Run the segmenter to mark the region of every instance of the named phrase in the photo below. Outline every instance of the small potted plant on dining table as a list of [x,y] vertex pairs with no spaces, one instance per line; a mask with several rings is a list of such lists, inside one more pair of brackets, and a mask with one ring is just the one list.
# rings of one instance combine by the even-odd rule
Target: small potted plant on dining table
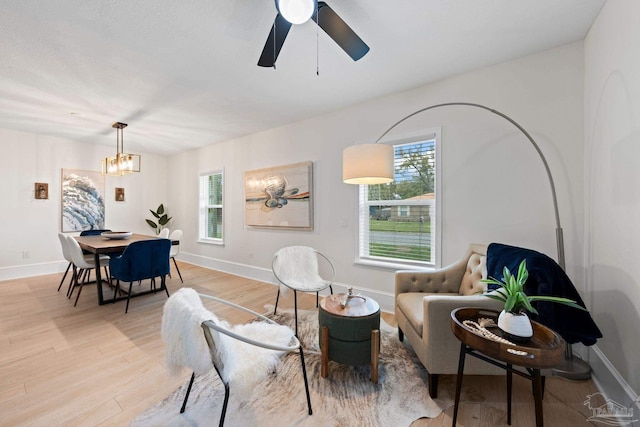
[[518,271],[515,277],[506,266],[503,269],[503,280],[501,281],[492,277],[481,280],[486,283],[500,286],[495,292],[491,292],[484,295],[490,298],[500,301],[504,303],[504,307],[498,318],[498,327],[509,336],[512,340],[522,342],[527,340],[533,336],[533,330],[527,312],[538,314],[538,313],[531,303],[535,301],[545,301],[563,304],[582,310],[587,310],[573,300],[567,298],[552,296],[527,296],[524,290],[524,286],[529,276],[525,258],[519,265]]

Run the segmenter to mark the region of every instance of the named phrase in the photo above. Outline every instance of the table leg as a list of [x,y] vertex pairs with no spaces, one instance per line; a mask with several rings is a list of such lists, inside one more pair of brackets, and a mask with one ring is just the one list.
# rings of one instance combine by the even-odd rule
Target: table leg
[[507,384],[507,425],[511,425],[512,402],[512,386],[513,372],[512,374],[513,364],[507,364],[507,370],[506,374]]
[[376,330],[372,330],[371,349],[371,382],[378,384],[378,364],[379,360],[380,340],[380,333],[378,329],[374,329]]
[[462,379],[464,370],[464,366],[466,353],[466,346],[463,342],[461,344],[458,370],[456,382],[456,387],[454,408],[454,412],[453,416],[452,427],[456,427],[458,408],[459,410],[459,403],[462,384]]
[[320,342],[321,350],[321,377],[325,379],[328,375],[329,348],[329,332],[328,328],[325,324],[321,329],[321,338]]
[[105,303],[103,298],[102,285],[101,271],[100,258],[100,254],[96,253],[95,252],[94,257],[96,269],[96,284],[97,288],[98,298],[99,305],[103,305]]
[[536,423],[536,427],[543,427],[544,423],[543,422],[542,394],[542,382],[541,378],[540,369],[532,369],[533,373],[532,378],[534,393],[535,409]]

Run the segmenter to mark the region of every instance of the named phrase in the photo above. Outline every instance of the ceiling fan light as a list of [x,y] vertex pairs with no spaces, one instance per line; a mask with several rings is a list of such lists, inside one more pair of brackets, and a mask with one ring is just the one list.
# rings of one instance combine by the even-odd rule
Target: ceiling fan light
[[316,0],[275,0],[277,10],[282,16],[285,19],[292,24],[302,24],[310,19],[316,7]]

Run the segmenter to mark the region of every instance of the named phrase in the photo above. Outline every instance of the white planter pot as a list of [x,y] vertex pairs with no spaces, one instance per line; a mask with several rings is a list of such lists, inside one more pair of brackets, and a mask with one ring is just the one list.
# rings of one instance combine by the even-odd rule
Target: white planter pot
[[533,329],[530,320],[526,314],[516,314],[509,312],[505,312],[503,309],[498,318],[498,327],[509,335],[513,341],[525,341],[533,336]]

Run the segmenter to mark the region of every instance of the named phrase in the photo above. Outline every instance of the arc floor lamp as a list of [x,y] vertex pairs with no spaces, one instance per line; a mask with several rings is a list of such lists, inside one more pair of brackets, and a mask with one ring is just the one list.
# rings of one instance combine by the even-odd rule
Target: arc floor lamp
[[[394,151],[392,146],[379,143],[390,131],[408,119],[423,112],[438,108],[456,106],[461,106],[477,108],[487,111],[503,118],[516,127],[527,139],[532,145],[538,154],[544,166],[550,186],[552,196],[556,227],[557,262],[564,271],[565,267],[565,259],[563,233],[560,221],[555,185],[548,163],[540,148],[531,135],[517,122],[505,114],[481,104],[465,102],[450,102],[437,104],[420,109],[400,119],[390,127],[373,144],[360,144],[348,147],[343,151],[343,182],[350,184],[379,184],[393,181],[394,175]],[[566,345],[565,363],[555,369],[557,375],[572,379],[589,379],[591,370],[589,365],[581,359],[574,357],[571,345]]]

